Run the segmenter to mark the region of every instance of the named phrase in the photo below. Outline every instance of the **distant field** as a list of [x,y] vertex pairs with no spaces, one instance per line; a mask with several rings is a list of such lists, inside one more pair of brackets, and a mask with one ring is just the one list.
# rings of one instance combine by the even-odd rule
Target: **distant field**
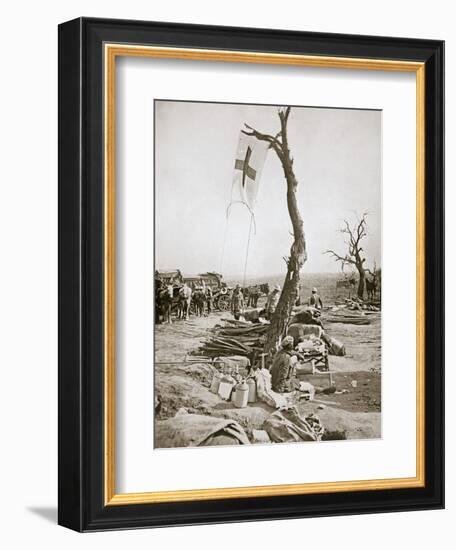
[[[316,287],[325,305],[332,303],[337,299],[344,299],[348,297],[348,289],[336,289],[336,282],[343,277],[337,273],[307,273],[303,272],[301,276],[301,298],[305,300],[311,293],[312,288]],[[285,274],[278,276],[273,276],[247,280],[247,285],[259,284],[268,282],[271,286],[277,284],[283,285]],[[226,280],[230,286],[240,281],[232,280]]]

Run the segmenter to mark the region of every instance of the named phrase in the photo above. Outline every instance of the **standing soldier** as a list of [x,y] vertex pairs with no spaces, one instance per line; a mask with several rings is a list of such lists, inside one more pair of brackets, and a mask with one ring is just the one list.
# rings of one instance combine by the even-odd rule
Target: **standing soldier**
[[269,321],[271,319],[277,307],[279,301],[281,289],[280,285],[276,284],[272,291],[269,295],[267,299],[266,308],[266,317]]
[[239,320],[240,316],[243,312],[244,308],[244,298],[239,284],[237,284],[233,293],[231,301],[231,310],[233,315],[236,320]]
[[258,301],[260,292],[257,284],[250,288],[249,305],[250,307],[257,308],[258,306]]

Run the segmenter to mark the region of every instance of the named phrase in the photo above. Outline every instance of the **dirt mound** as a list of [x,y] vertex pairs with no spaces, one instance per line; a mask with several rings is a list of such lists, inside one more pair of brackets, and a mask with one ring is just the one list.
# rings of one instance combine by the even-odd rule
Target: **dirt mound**
[[179,367],[178,371],[179,370],[186,374],[190,378],[198,382],[207,388],[210,387],[213,376],[216,370],[213,366],[205,364],[188,364]]
[[[302,403],[297,407],[303,416],[313,411],[318,415],[326,431],[323,439],[354,439],[377,438],[381,436],[380,414],[381,406],[381,373],[380,350],[381,313],[373,315],[371,325],[353,326],[338,324],[328,324],[327,333],[344,343],[347,351],[346,357],[330,356],[330,366],[337,393],[317,394],[316,398],[323,402]],[[160,407],[156,419],[162,420],[174,417],[180,408],[182,414],[208,415],[237,421],[244,429],[250,441],[253,441],[252,430],[261,430],[265,420],[274,411],[263,403],[251,403],[247,408],[239,409],[209,391],[211,381],[216,368],[207,362],[187,362],[190,353],[198,347],[207,330],[221,321],[221,314],[212,314],[208,317],[194,318],[188,322],[181,321],[168,325],[157,325],[155,335],[155,390],[160,399]],[[325,408],[319,410],[321,403]]]
[[182,372],[182,375],[176,374],[158,374],[155,381],[156,394],[160,396],[161,406],[157,419],[165,419],[174,416],[180,408],[184,408],[191,413],[206,414],[210,413],[211,408],[222,402],[219,396],[212,393],[199,382]]

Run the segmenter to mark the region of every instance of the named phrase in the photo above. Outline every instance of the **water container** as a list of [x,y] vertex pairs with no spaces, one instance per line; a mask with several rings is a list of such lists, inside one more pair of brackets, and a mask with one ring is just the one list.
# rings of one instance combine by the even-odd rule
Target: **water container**
[[228,400],[230,397],[233,388],[235,384],[235,382],[233,378],[229,375],[224,375],[221,379],[218,391],[218,395],[223,399]]
[[219,372],[215,372],[215,373],[212,380],[210,390],[212,393],[217,394],[218,392],[222,376]]
[[244,408],[247,406],[249,394],[249,387],[247,383],[243,381],[236,386],[236,392],[234,400],[234,403],[237,408]]
[[249,390],[248,397],[248,401],[249,403],[258,401],[257,400],[256,383],[254,379],[253,378],[249,378],[246,383],[247,383]]

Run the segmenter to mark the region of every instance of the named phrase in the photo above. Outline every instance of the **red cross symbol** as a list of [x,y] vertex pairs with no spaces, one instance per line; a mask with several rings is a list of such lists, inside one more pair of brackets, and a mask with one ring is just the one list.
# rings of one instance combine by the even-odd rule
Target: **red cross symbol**
[[255,180],[256,176],[256,171],[249,165],[249,161],[251,157],[252,151],[248,145],[244,161],[236,158],[235,165],[235,169],[242,170],[243,175],[242,180],[242,186],[245,187],[245,180],[246,176],[252,180]]

